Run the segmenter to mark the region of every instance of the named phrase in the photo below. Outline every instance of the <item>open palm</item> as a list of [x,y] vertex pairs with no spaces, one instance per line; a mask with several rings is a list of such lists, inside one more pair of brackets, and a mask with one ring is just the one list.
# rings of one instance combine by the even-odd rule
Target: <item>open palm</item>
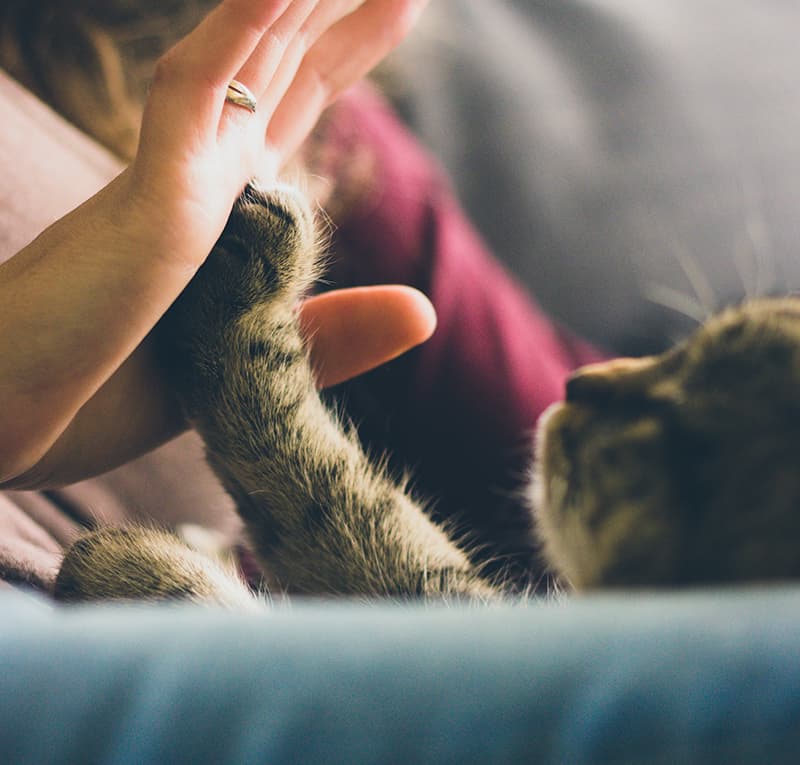
[[[147,213],[149,225],[159,225],[168,256],[188,266],[199,266],[220,234],[236,197],[249,179],[257,176],[263,184],[274,182],[283,163],[295,151],[316,122],[322,110],[345,88],[365,73],[403,37],[427,0],[224,0],[194,31],[159,60],[145,111],[138,154],[121,181],[127,183],[127,194]],[[255,113],[225,101],[227,87],[232,78],[241,81],[255,94],[258,105]]]

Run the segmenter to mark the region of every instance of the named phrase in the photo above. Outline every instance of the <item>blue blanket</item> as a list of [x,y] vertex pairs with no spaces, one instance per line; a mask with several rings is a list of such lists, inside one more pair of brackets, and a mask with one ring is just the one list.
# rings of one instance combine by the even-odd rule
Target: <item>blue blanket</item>
[[233,615],[191,607],[58,609],[19,594],[0,596],[0,759],[4,764],[91,763],[597,763],[796,763],[800,749],[800,588],[675,594],[627,594],[483,609],[338,604],[296,605],[257,617]]

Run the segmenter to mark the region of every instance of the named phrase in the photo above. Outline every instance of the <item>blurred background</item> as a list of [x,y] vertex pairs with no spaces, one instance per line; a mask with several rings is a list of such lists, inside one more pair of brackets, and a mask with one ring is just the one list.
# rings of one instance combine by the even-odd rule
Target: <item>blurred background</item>
[[659,350],[682,336],[713,310],[748,296],[791,292],[800,288],[800,197],[796,188],[800,177],[800,54],[797,43],[800,3],[780,0],[433,0],[423,25],[391,61],[392,93],[406,120],[449,170],[460,198],[499,258],[527,285],[547,311],[588,338],[618,353],[635,354]]

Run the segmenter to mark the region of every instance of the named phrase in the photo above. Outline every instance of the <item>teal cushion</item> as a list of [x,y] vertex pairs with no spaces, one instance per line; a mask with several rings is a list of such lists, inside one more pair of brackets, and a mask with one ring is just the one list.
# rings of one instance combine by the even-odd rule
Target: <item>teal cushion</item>
[[627,594],[517,607],[453,608],[342,604],[295,605],[259,617],[229,614],[195,607],[127,608],[94,607],[60,610],[15,593],[0,599],[0,748],[3,763],[203,763],[490,763],[513,762],[562,763],[767,763],[794,762],[800,747],[800,588],[668,595]]

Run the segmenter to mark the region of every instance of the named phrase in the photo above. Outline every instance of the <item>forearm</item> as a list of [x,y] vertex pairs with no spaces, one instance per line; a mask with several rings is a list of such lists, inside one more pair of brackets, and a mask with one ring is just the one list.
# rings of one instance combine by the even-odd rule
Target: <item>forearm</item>
[[[133,352],[193,274],[187,259],[165,256],[162,243],[156,244],[156,234],[164,242],[162,232],[155,232],[152,249],[147,246],[147,224],[128,196],[124,174],[71,214],[56,223],[0,269],[0,402],[0,481],[14,478],[35,466],[67,430],[74,418]],[[120,403],[121,392],[130,388],[138,360],[91,406],[97,416],[105,416]],[[80,422],[74,428],[81,433]]]
[[155,358],[152,339],[147,338],[136,350],[80,409],[61,434],[37,462],[12,479],[0,484],[1,489],[46,489],[72,484],[115,468],[155,448],[183,431],[186,425],[180,409],[164,380]]

